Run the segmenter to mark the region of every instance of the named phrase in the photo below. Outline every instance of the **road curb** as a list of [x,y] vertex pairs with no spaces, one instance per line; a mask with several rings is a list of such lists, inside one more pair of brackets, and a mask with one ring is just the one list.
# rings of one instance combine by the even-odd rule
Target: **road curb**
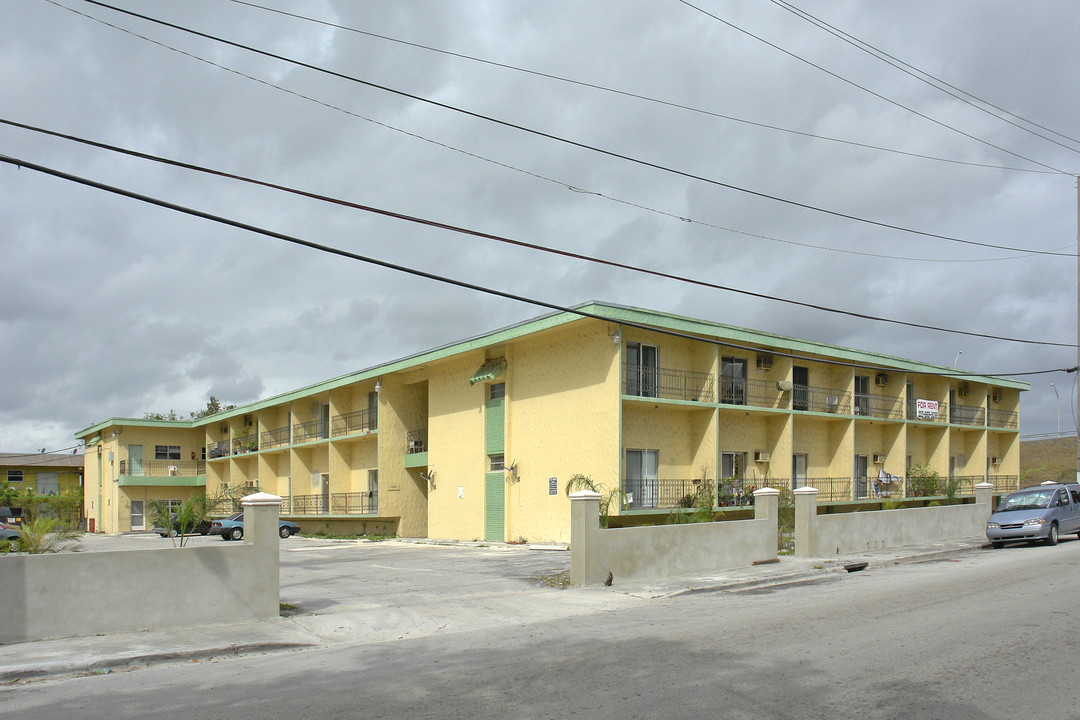
[[199,661],[222,657],[235,657],[248,654],[307,649],[316,647],[318,643],[253,642],[208,648],[127,655],[119,654],[113,657],[101,658],[85,662],[69,662],[53,665],[42,664],[10,670],[0,670],[0,683],[13,684],[23,680],[30,680],[54,677],[104,674],[158,664],[183,661]]

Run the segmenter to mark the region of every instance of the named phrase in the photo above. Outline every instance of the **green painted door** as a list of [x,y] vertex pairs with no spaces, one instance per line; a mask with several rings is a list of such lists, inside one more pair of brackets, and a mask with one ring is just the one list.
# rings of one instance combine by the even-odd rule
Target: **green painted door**
[[505,471],[485,473],[485,540],[495,542],[505,542]]

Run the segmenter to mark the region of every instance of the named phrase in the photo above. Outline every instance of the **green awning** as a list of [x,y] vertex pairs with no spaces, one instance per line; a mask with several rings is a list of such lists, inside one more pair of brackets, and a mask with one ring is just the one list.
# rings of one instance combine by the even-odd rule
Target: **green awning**
[[499,377],[506,370],[506,362],[505,358],[488,359],[472,376],[470,380],[470,385],[482,382],[493,380]]

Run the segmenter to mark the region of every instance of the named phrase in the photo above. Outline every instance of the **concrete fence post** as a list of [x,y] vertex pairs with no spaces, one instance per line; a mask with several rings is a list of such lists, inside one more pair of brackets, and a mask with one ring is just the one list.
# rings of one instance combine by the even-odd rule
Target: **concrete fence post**
[[992,504],[994,485],[988,482],[975,484],[975,494],[976,504],[985,505],[985,512],[987,519],[992,513]]
[[777,558],[779,523],[779,502],[780,490],[770,487],[765,487],[754,491],[755,520],[771,520],[773,532],[770,533],[771,540],[765,550],[767,558]]
[[601,497],[600,493],[584,490],[570,494],[571,506],[571,567],[570,580],[572,586],[581,587],[590,584],[590,572],[595,573],[598,566],[599,546],[599,505]]
[[812,557],[817,551],[817,501],[818,489],[804,486],[794,490],[795,504],[795,555],[801,557]]
[[252,561],[258,568],[247,594],[255,615],[260,618],[277,617],[280,611],[279,540],[279,514],[281,497],[267,493],[260,492],[242,498],[244,518],[244,543],[255,546]]

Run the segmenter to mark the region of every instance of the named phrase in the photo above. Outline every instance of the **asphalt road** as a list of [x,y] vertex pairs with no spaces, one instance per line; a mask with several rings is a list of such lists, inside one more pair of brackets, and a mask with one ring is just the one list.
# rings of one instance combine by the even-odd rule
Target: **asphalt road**
[[[776,718],[1080,718],[1080,695],[1072,667],[1077,645],[1073,601],[1080,592],[1080,542],[1073,540],[1053,548],[1024,546],[959,555],[949,560],[823,577],[803,584],[738,592],[693,594],[628,605],[613,604],[610,611],[532,622],[525,620],[461,632],[208,662],[158,666],[102,676],[49,680],[0,689],[0,716],[42,718],[470,718],[641,718],[664,717]],[[552,603],[570,601],[575,591],[546,593]]]

